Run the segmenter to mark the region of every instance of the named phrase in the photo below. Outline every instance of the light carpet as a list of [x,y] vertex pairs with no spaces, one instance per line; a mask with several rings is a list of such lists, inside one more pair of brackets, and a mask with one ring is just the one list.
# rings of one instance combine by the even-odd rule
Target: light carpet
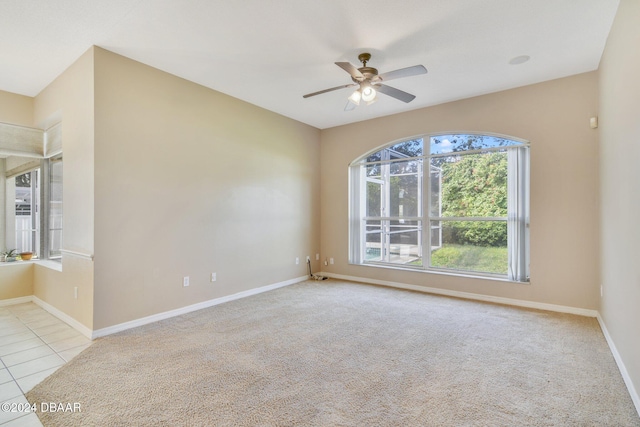
[[173,318],[102,338],[27,394],[30,403],[50,402],[81,403],[81,412],[39,413],[44,426],[617,426],[640,426],[640,420],[596,319],[499,305],[331,280],[323,282],[305,282]]

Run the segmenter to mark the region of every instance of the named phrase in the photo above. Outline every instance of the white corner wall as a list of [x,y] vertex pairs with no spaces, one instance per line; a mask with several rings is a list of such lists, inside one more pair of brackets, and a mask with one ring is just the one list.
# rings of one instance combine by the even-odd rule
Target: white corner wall
[[[94,91],[93,63],[94,56],[92,47],[34,98],[34,126],[44,130],[57,123],[62,122],[63,166],[63,249],[89,255],[93,254],[94,244]],[[37,263],[34,268],[34,296],[44,303],[63,313],[89,329],[93,329],[93,261],[88,257],[78,257],[63,253],[62,270],[47,267]],[[74,289],[78,287],[77,298]]]
[[640,2],[636,0],[621,0],[599,69],[600,85],[599,129],[600,134],[601,204],[601,218],[602,251],[601,261],[603,296],[599,311],[622,368],[624,377],[640,414],[640,290],[640,77]]

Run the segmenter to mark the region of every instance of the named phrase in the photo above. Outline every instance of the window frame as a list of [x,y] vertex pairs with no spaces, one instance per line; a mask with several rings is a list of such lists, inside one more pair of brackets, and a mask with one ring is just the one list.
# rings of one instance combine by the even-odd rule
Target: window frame
[[[349,263],[358,265],[472,277],[488,278],[519,283],[529,283],[529,179],[530,175],[529,158],[530,145],[528,141],[516,137],[486,132],[440,132],[420,135],[393,141],[368,152],[358,158],[349,165]],[[513,172],[509,172],[507,200],[509,205],[507,216],[493,217],[444,217],[440,207],[438,216],[432,216],[432,158],[463,156],[492,152],[506,152],[508,169],[515,168]],[[434,247],[432,223],[438,222],[441,231],[443,222],[462,221],[498,221],[507,223],[508,271],[504,274],[432,266],[431,255]],[[395,162],[415,160],[421,162],[422,180],[419,197],[422,201],[421,211],[417,217],[397,217],[385,216],[373,217],[367,216],[367,166],[375,164],[383,164],[390,165]],[[365,252],[367,247],[366,230],[369,221],[389,222],[398,219],[417,222],[419,230],[418,251],[421,257],[421,265],[412,265],[390,262],[388,257],[383,260],[368,260]],[[498,146],[464,151],[431,153],[431,138],[448,135],[496,137],[516,143],[508,146]],[[399,144],[422,139],[423,155],[398,159],[384,159],[383,153],[378,161],[366,161],[369,157]],[[440,173],[438,188],[442,189]],[[440,230],[440,243],[443,235]],[[383,176],[382,180],[391,181]],[[429,173],[423,172],[428,167]]]
[[[52,254],[51,250],[52,236],[52,231],[59,231],[61,240],[63,227],[62,228],[63,214],[60,215],[60,227],[52,228],[51,213],[52,202],[51,197],[51,187],[52,183],[51,170],[51,164],[59,162],[63,164],[62,154],[58,154],[49,158],[41,159],[37,162],[37,166],[31,167],[7,179],[13,179],[25,174],[31,174],[32,180],[31,186],[32,196],[30,209],[32,226],[30,231],[34,255],[34,259],[56,261],[60,263],[62,256],[62,239],[58,253]],[[15,194],[17,187],[14,182],[14,191],[6,193],[6,203],[9,209],[13,209],[14,213],[6,216],[13,219],[13,224],[7,223],[7,230],[12,227],[13,231],[6,236],[5,247],[10,248],[16,246],[18,237],[17,222],[18,215],[15,211],[15,197],[9,197]],[[64,177],[62,171],[60,185],[62,186]],[[63,200],[61,195],[59,203],[63,207]],[[33,179],[35,174],[38,178],[37,183]],[[34,193],[34,189],[39,190]]]
[[[6,246],[14,246],[20,251],[25,248],[20,248],[16,241],[19,239],[18,231],[24,232],[28,230],[31,250],[35,255],[40,256],[41,250],[40,246],[41,242],[42,219],[41,215],[42,211],[41,191],[42,181],[41,173],[42,169],[41,165],[29,169],[12,177],[14,184],[14,191],[17,198],[18,186],[14,182],[19,176],[30,174],[30,190],[31,194],[30,211],[30,229],[17,230],[17,225],[18,217],[23,215],[18,215],[15,202],[13,203],[14,213],[11,217],[14,221],[13,227],[15,244]],[[11,201],[7,197],[7,202]]]
[[[41,231],[40,235],[41,241],[41,250],[43,254],[41,259],[45,259],[58,262],[62,262],[62,238],[63,228],[62,224],[59,228],[53,228],[51,218],[52,195],[51,187],[52,185],[52,163],[59,163],[63,166],[63,157],[61,153],[46,159],[43,159],[41,169],[43,178],[46,177],[45,181],[41,187],[41,199],[43,208],[41,218]],[[52,231],[60,231],[60,247],[56,254],[52,254],[51,245],[53,240],[52,235]],[[64,174],[62,169],[60,185],[63,186]],[[60,204],[62,210],[64,205],[63,196],[61,196]],[[63,212],[60,220],[63,224]]]

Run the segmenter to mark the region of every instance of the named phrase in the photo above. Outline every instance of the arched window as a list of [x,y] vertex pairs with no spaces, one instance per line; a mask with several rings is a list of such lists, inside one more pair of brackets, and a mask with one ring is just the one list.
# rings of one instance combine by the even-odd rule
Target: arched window
[[350,165],[350,263],[445,272],[467,275],[482,275],[522,282],[528,281],[529,161],[529,143],[513,138],[487,134],[450,133],[426,135],[394,143],[359,158]]

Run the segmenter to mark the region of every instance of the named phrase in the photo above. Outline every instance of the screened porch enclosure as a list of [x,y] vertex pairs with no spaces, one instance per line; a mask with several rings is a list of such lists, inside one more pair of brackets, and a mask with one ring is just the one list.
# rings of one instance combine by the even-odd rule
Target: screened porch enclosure
[[[365,255],[367,261],[421,266],[423,262],[423,223],[422,218],[424,176],[422,159],[413,159],[411,155],[421,153],[421,142],[411,141],[399,147],[386,148],[368,160],[381,160],[366,167],[366,190]],[[430,167],[434,176],[438,175],[438,167]]]

